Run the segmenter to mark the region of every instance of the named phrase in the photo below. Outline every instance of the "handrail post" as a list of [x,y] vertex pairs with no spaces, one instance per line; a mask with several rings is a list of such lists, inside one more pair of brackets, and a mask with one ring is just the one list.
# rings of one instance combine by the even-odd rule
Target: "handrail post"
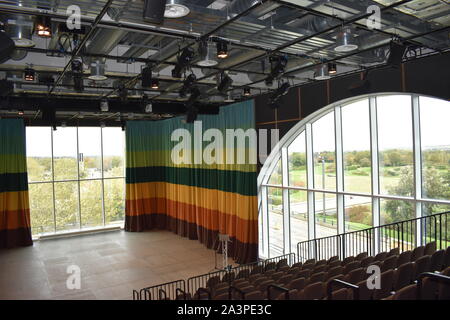
[[334,285],[340,286],[344,288],[348,288],[352,289],[353,293],[353,300],[359,300],[359,287],[356,285],[337,279],[333,279],[327,283],[327,298],[328,300],[332,300],[333,286]]
[[285,298],[286,300],[290,300],[289,291],[289,289],[276,285],[275,285],[272,284],[267,287],[267,296],[268,300],[272,300],[271,297],[271,290],[272,288],[276,289],[285,293]]

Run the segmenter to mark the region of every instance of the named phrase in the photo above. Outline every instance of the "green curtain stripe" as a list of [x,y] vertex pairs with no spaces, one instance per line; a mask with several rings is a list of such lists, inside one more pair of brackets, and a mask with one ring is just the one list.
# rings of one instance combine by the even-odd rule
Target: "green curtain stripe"
[[26,159],[23,155],[11,154],[3,154],[0,158],[0,174],[13,173],[19,173],[26,172],[27,170]]
[[27,173],[10,173],[6,174],[0,174],[0,192],[6,192],[27,191],[28,189]]
[[163,182],[210,189],[215,189],[226,192],[236,193],[247,196],[257,196],[256,177],[256,172],[246,172],[223,170],[196,168],[153,167],[140,167],[136,168],[126,168],[126,184],[153,182]]
[[22,119],[0,119],[0,155],[25,155],[25,131],[23,121]]
[[[256,171],[256,164],[249,163],[248,159],[249,153],[249,149],[236,149],[232,151],[234,155],[234,163],[238,159],[236,155],[240,152],[246,156],[246,163],[242,164],[215,164],[217,163],[209,164],[204,163],[198,164],[177,164],[172,161],[171,156],[172,151],[162,150],[158,151],[154,150],[153,151],[127,152],[127,161],[128,167],[140,167],[159,166],[182,167],[204,168],[209,169],[231,170],[236,171]],[[226,159],[227,149],[223,150],[222,149],[224,162],[226,163]],[[193,161],[194,157],[191,152],[191,160]]]

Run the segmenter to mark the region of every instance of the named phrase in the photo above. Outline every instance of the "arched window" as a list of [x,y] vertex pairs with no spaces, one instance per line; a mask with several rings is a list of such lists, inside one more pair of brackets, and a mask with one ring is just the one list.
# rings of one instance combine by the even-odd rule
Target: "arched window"
[[323,108],[299,122],[281,140],[266,161],[258,177],[259,205],[259,222],[260,256],[267,258],[295,251],[298,242],[367,228],[450,210],[450,136],[448,127],[450,122],[450,102],[434,98],[411,94],[387,93],[346,99]]

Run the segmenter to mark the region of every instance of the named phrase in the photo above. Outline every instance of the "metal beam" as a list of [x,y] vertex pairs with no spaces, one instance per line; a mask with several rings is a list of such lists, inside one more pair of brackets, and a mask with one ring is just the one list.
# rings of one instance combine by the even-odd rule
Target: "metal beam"
[[72,54],[71,58],[70,59],[65,66],[63,70],[51,88],[50,88],[48,93],[51,94],[56,87],[62,79],[69,68],[75,57],[80,53],[82,49],[90,38],[91,38],[95,31],[100,21],[104,16],[107,12],[108,8],[112,5],[113,1],[114,0],[108,0],[108,1],[104,6],[93,22],[91,26],[91,28],[88,33],[82,40]]

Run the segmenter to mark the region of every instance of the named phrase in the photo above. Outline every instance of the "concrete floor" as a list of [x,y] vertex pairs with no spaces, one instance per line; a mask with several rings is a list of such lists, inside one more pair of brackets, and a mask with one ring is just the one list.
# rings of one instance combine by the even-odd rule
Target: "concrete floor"
[[[121,231],[108,232],[64,238],[35,241],[33,247],[0,250],[0,299],[132,299],[132,290],[206,273],[214,269],[214,250],[209,250],[196,240],[190,240],[166,231],[156,231],[137,233],[132,233]],[[67,290],[66,280],[70,276],[66,268],[71,265],[78,265],[81,271],[81,289]],[[221,255],[217,257],[220,265]]]

